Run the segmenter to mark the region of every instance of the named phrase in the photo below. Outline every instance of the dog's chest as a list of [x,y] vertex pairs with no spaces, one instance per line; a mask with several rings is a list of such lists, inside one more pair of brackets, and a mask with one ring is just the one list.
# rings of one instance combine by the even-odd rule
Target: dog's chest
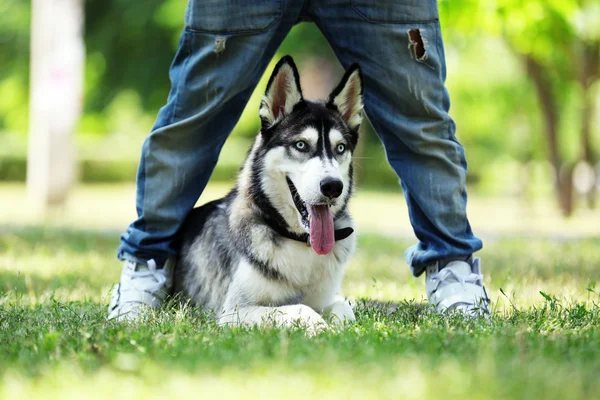
[[311,248],[304,244],[296,242],[289,242],[282,245],[279,251],[275,252],[271,260],[272,265],[279,271],[296,287],[310,290],[320,286],[331,285],[335,281],[339,280],[343,274],[343,270],[350,253],[350,249],[341,244],[337,244],[333,251],[327,255],[319,255]]

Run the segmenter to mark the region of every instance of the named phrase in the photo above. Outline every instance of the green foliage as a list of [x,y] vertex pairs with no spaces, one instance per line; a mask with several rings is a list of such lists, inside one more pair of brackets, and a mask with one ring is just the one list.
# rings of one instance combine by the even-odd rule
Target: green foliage
[[7,130],[25,132],[28,124],[27,119],[28,84],[29,74],[29,36],[30,2],[21,0],[0,0],[0,132]]
[[[88,65],[87,83],[94,80],[98,83],[86,96],[85,110],[89,112],[102,111],[121,91],[132,89],[136,91],[144,109],[157,109],[164,104],[170,85],[167,72],[176,49],[173,40],[174,31],[181,31],[182,25],[175,27],[164,24],[174,10],[167,7],[163,0],[152,0],[141,2],[134,2],[123,0],[85,2],[85,36],[87,52],[94,65]],[[182,13],[180,21],[184,22]]]
[[[582,123],[579,119],[579,113],[582,106],[581,75],[584,68],[584,56],[586,52],[592,53],[600,48],[600,7],[597,2],[586,0],[537,0],[533,1],[505,0],[496,1],[493,6],[484,1],[472,0],[457,0],[453,1],[442,1],[440,5],[445,24],[457,36],[464,32],[474,35],[493,36],[502,37],[509,50],[516,55],[516,60],[522,63],[525,71],[528,59],[541,67],[540,78],[550,91],[545,97],[558,115],[561,135],[558,140],[561,155],[568,160],[576,160],[580,154],[579,141],[579,131]],[[536,118],[541,120],[540,113],[541,105],[532,104],[535,86],[524,79],[512,80],[518,90],[509,92],[507,97],[514,103],[509,113],[519,116],[521,109],[536,112]],[[547,139],[532,141],[537,153],[546,154]],[[595,80],[600,76],[600,64],[596,64],[595,68]],[[532,123],[536,137],[543,128]],[[534,81],[530,73],[528,80]],[[600,62],[596,53],[596,63]],[[522,78],[527,76],[521,72]]]
[[[506,193],[505,186],[485,180],[500,175],[515,163],[539,162],[547,157],[547,140],[543,133],[544,126],[535,89],[523,65],[523,56],[530,56],[543,65],[556,98],[560,117],[559,147],[566,160],[575,160],[580,153],[578,132],[580,127],[581,90],[577,83],[582,46],[592,46],[600,38],[600,6],[594,1],[537,0],[533,1],[502,0],[493,3],[477,0],[443,0],[439,3],[448,64],[448,85],[452,102],[451,115],[457,121],[457,136],[467,149],[471,182],[482,182],[486,192]],[[85,69],[85,108],[78,129],[80,137],[96,136],[108,138],[114,134],[136,138],[137,144],[151,128],[158,110],[166,100],[169,89],[168,69],[176,49],[182,28],[186,2],[181,0],[152,0],[140,3],[123,0],[85,1],[86,64]],[[4,143],[9,135],[26,135],[28,122],[28,81],[30,2],[18,0],[0,0],[0,138]],[[319,31],[313,24],[300,24],[294,28],[280,48],[280,54],[291,53],[300,65],[311,57],[316,56],[335,62],[335,56]],[[377,137],[371,133],[363,135],[365,164],[358,166],[359,178],[367,185],[397,187],[397,179],[386,163]],[[254,136],[258,128],[257,108],[267,80],[263,77],[234,131],[233,136],[249,138]],[[138,157],[136,143],[124,158],[136,162]],[[81,152],[92,152],[95,148],[84,145]],[[25,153],[11,153],[12,158],[23,158]]]
[[0,181],[11,182],[24,182],[26,179],[26,174],[27,162],[25,158],[21,157],[4,156],[0,158]]

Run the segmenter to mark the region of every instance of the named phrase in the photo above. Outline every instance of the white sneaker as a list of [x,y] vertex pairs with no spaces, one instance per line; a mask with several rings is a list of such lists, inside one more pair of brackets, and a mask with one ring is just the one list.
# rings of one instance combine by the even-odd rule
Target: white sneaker
[[426,290],[430,304],[435,305],[440,312],[451,310],[456,310],[472,316],[489,313],[490,307],[490,301],[484,286],[481,271],[479,258],[473,258],[472,263],[461,261],[453,261],[447,264],[443,269],[439,270],[439,263],[436,263],[426,268]]
[[144,309],[151,308],[157,308],[161,306],[170,289],[172,279],[169,262],[165,264],[164,268],[158,269],[155,261],[152,259],[147,262],[147,266],[131,261],[125,261],[124,264],[119,284],[114,287],[110,304],[108,319],[115,319],[120,321],[133,320],[143,315]]

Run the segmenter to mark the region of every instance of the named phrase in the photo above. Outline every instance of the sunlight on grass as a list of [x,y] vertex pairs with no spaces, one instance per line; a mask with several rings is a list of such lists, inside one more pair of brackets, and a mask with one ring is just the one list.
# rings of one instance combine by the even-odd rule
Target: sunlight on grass
[[356,324],[344,327],[308,339],[303,333],[268,329],[221,329],[212,322],[188,309],[165,310],[150,314],[137,324],[121,324],[105,321],[105,309],[93,304],[48,302],[45,306],[0,308],[1,339],[0,346],[6,364],[0,364],[0,398],[105,398],[116,393],[123,398],[162,398],[173,395],[184,398],[202,393],[203,398],[340,398],[363,399],[402,398],[417,399],[508,398],[585,399],[600,389],[596,374],[600,353],[598,327],[600,312],[598,305],[587,308],[580,304],[566,304],[550,298],[535,309],[514,310],[479,320],[466,319],[458,315],[440,316],[421,306],[405,302],[393,312],[380,305],[358,304]]
[[[497,382],[497,373],[492,354],[479,358],[475,369],[459,364],[451,360],[444,360],[432,368],[426,366],[416,357],[398,359],[390,366],[376,368],[358,373],[352,369],[337,365],[335,369],[317,368],[310,373],[275,364],[269,368],[250,371],[225,370],[216,375],[207,371],[200,374],[188,374],[162,370],[151,362],[141,365],[133,355],[124,354],[117,358],[113,368],[105,368],[90,377],[75,368],[64,366],[54,369],[42,380],[32,381],[18,374],[10,373],[4,378],[4,398],[91,399],[113,398],[117,389],[119,398],[138,399],[158,399],[176,396],[180,398],[194,397],[201,393],[201,398],[237,399],[241,398],[330,399],[465,399],[490,399],[490,393],[495,393],[500,397],[519,394],[519,398],[550,398],[555,399],[584,398],[586,392],[583,380],[564,368],[533,364],[526,367],[515,365],[515,381],[511,387],[501,387]],[[516,374],[526,372],[527,381]],[[597,391],[600,384],[593,385]]]
[[[19,196],[8,197],[13,209],[0,209],[0,398],[45,398],[56,399],[121,397],[139,399],[174,397],[233,398],[463,399],[516,398],[574,399],[596,398],[600,390],[597,372],[600,368],[600,291],[594,284],[600,280],[600,238],[586,231],[593,218],[561,222],[538,238],[534,230],[519,235],[502,230],[494,220],[514,214],[514,210],[480,214],[482,221],[497,230],[480,253],[486,285],[496,311],[490,319],[468,320],[456,315],[440,316],[427,306],[423,278],[414,279],[403,258],[403,251],[413,243],[400,194],[363,193],[355,199],[354,208],[360,231],[357,252],[349,264],[343,286],[343,293],[356,301],[357,323],[309,339],[301,332],[252,329],[221,329],[207,316],[189,307],[164,308],[147,316],[140,324],[122,325],[106,320],[110,288],[119,280],[120,264],[116,259],[120,228],[132,215],[123,205],[133,200],[132,187],[78,187],[67,210],[52,217],[46,226],[14,226],[28,220]],[[204,201],[221,196],[226,187],[212,187]],[[8,187],[1,185],[0,196]]]
[[[115,233],[97,233],[55,228],[29,228],[5,232],[0,238],[0,289],[4,290],[4,299],[18,297],[23,304],[40,304],[51,298],[61,301],[88,300],[105,304],[108,300],[110,287],[119,280],[120,266],[114,255],[119,236]],[[544,300],[538,292],[543,291],[565,299],[587,302],[590,294],[586,289],[594,282],[600,281],[600,239],[566,240],[528,240],[525,248],[521,239],[489,240],[481,254],[486,284],[498,310],[506,310],[514,303],[527,308]],[[414,279],[402,256],[403,250],[413,242],[374,235],[360,235],[357,252],[349,264],[343,286],[344,294],[351,298],[368,298],[386,301],[418,300],[425,302],[424,279]]]

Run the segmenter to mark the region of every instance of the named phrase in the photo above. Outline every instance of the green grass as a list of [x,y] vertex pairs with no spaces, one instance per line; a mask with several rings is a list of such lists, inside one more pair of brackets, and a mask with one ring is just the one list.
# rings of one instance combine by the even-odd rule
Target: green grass
[[137,324],[125,325],[105,321],[109,289],[118,279],[120,267],[114,257],[119,235],[112,232],[102,233],[50,228],[0,228],[0,398],[102,398],[111,397],[142,398],[184,397],[223,398],[433,398],[553,398],[557,399],[596,398],[600,393],[600,298],[593,284],[600,279],[600,239],[565,240],[515,239],[487,242],[482,255],[487,284],[497,310],[491,318],[470,320],[456,315],[439,316],[424,304],[423,280],[412,279],[400,255],[410,242],[371,235],[359,237],[359,249],[349,268],[344,285],[345,294],[359,299],[356,324],[310,338],[297,331],[218,328],[206,315],[188,308],[166,308]]

